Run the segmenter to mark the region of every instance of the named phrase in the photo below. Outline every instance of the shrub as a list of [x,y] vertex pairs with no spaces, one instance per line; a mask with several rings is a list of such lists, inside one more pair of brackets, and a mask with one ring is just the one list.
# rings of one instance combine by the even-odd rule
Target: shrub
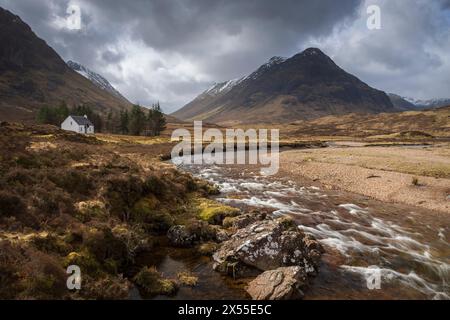
[[152,193],[153,195],[160,196],[164,195],[165,192],[167,188],[165,184],[161,179],[154,175],[151,175],[146,179],[145,184],[145,191],[149,193]]
[[164,210],[160,210],[156,209],[159,202],[156,198],[152,197],[148,197],[140,200],[135,204],[132,210],[132,220],[143,224],[144,228],[148,231],[161,232],[165,232],[173,225],[174,221],[173,217],[168,213]]
[[77,170],[71,169],[65,169],[52,174],[48,177],[55,185],[71,193],[74,192],[84,195],[87,195],[91,193],[93,188],[93,183],[89,176]]
[[69,245],[60,238],[52,234],[48,234],[44,236],[37,235],[32,237],[30,241],[34,246],[36,248],[41,251],[47,252],[47,253],[51,252],[66,255],[71,251],[71,246]]
[[115,273],[129,262],[129,253],[126,244],[118,238],[114,236],[110,229],[105,229],[101,231],[93,231],[86,234],[83,240],[84,245],[93,256],[94,259],[103,265],[104,270],[110,273]]
[[63,299],[67,293],[66,282],[66,275],[64,270],[57,259],[46,254],[37,251],[35,252],[28,252],[29,258],[29,262],[21,267],[21,272],[23,275],[21,283],[23,290],[18,296],[26,299],[30,298],[37,299]]
[[24,201],[18,196],[14,194],[9,191],[4,190],[0,190],[0,216],[8,216],[6,217],[15,216],[22,214],[26,211],[26,207]]
[[72,200],[60,189],[56,189],[48,191],[42,187],[37,187],[39,188],[35,188],[33,196],[33,204],[39,211],[38,213],[45,215],[53,215],[65,210],[69,212],[73,212]]
[[103,300],[112,300],[125,299],[129,298],[129,294],[131,286],[130,282],[126,279],[121,276],[115,277],[108,275],[99,279],[93,279],[89,277],[84,277],[81,292],[76,292],[80,294],[85,298],[89,299],[93,298]]
[[64,259],[63,263],[65,268],[71,265],[76,265],[80,267],[82,273],[85,273],[91,275],[98,276],[102,269],[100,264],[95,258],[86,248],[78,252],[72,252],[67,255]]
[[213,242],[205,242],[207,243],[200,244],[197,248],[197,250],[200,255],[207,256],[211,256],[218,248],[219,247],[217,243]]
[[174,281],[162,278],[162,275],[153,267],[143,267],[139,272],[133,279],[136,284],[147,294],[151,296],[158,295],[172,295],[176,292],[177,288]]
[[419,185],[419,179],[417,177],[413,177],[412,180],[412,185],[417,186]]
[[188,272],[181,272],[177,274],[177,277],[179,281],[182,285],[188,286],[192,286],[190,287],[196,286],[198,281],[198,277],[195,276]]
[[129,221],[131,210],[136,202],[143,196],[143,183],[139,178],[131,175],[122,177],[112,177],[107,180],[106,186],[103,191],[103,196],[108,206],[110,213],[121,218],[126,221]]

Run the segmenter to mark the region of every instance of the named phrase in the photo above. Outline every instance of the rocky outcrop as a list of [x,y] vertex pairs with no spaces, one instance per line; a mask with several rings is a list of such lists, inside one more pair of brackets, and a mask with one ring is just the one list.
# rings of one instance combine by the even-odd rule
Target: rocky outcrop
[[252,281],[249,284],[246,290],[252,298],[254,300],[286,300],[299,299],[303,297],[302,287],[306,284],[307,276],[304,269],[298,266],[293,266],[289,267],[282,267],[274,270],[266,271],[261,274]]
[[250,269],[255,268],[262,271],[272,270],[280,267],[293,266],[297,266],[301,268],[306,275],[313,275],[316,273],[322,250],[320,244],[311,237],[302,233],[290,219],[280,218],[272,220],[270,219],[255,222],[237,231],[229,240],[224,242],[219,249],[213,256],[215,270],[224,273],[233,274],[233,276],[245,276]]

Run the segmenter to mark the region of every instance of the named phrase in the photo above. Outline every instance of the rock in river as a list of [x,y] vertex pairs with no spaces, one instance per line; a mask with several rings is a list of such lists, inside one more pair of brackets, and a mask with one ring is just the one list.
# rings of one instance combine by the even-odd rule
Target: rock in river
[[254,300],[289,300],[302,298],[304,294],[301,288],[306,284],[307,277],[304,271],[304,269],[298,266],[293,266],[289,267],[281,267],[274,270],[266,271],[261,274],[248,284],[247,291]]
[[215,270],[224,273],[231,273],[235,276],[244,276],[249,269],[254,268],[264,271],[276,269],[280,267],[293,266],[301,267],[306,275],[313,275],[316,273],[322,250],[321,246],[316,240],[300,231],[297,227],[290,219],[279,218],[277,219],[269,219],[253,223],[244,228],[240,229],[227,241],[223,242],[220,248],[213,256]]
[[191,247],[199,243],[207,241],[211,241],[220,242],[228,240],[229,238],[228,234],[218,226],[211,226],[206,222],[197,220],[193,220],[186,225],[176,225],[171,227],[167,232],[167,236],[171,244],[175,246],[184,247]]

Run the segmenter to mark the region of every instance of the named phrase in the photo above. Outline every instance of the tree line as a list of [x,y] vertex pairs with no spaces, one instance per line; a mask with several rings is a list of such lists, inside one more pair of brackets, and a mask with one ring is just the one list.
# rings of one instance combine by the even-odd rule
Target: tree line
[[59,126],[69,115],[80,116],[86,115],[94,125],[96,132],[102,132],[116,134],[121,134],[155,136],[159,136],[166,127],[166,120],[159,103],[153,104],[151,108],[147,111],[139,105],[133,105],[130,111],[124,108],[118,112],[111,109],[103,116],[96,112],[88,105],[81,105],[70,108],[64,102],[55,107],[45,106],[41,107],[37,114],[37,122],[43,124],[49,124]]

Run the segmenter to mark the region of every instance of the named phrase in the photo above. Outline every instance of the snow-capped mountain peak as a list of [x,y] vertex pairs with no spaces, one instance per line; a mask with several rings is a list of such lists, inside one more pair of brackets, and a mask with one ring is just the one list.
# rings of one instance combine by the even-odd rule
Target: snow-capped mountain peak
[[437,98],[422,100],[424,99],[416,99],[408,97],[401,97],[405,100],[419,108],[432,108],[450,105],[450,98]]
[[126,100],[126,98],[109,83],[109,81],[99,74],[74,61],[68,61],[67,64],[69,67],[84,77],[88,79],[97,86],[102,89],[122,99]]

